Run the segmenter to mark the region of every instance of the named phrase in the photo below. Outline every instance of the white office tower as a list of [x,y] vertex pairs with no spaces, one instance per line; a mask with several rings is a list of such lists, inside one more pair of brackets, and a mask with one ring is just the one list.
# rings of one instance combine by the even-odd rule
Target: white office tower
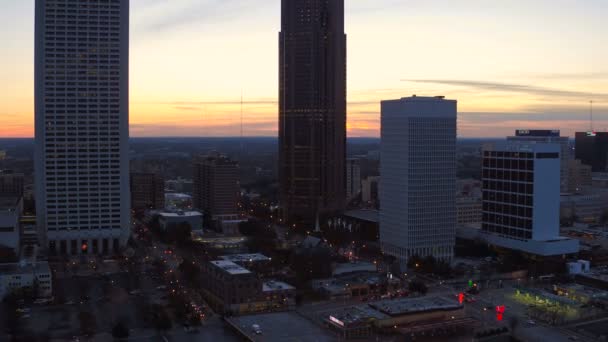
[[510,141],[484,145],[483,152],[482,181],[483,181],[482,230],[484,239],[491,244],[510,249],[520,250],[531,254],[545,256],[569,254],[578,252],[578,241],[559,237],[560,195],[560,145],[555,143],[543,143]]
[[37,221],[41,242],[51,254],[109,254],[121,249],[126,244],[130,233],[129,165],[128,153],[129,123],[129,0],[36,0],[35,21],[35,175]]
[[346,195],[347,201],[351,201],[361,194],[361,175],[360,164],[359,159],[347,159],[346,164]]
[[514,136],[507,137],[508,141],[530,142],[549,143],[556,143],[560,145],[560,190],[564,193],[569,192],[569,164],[572,159],[573,161],[573,151],[570,145],[570,141],[569,137],[560,136],[560,130],[528,130],[521,129],[516,131]]
[[425,257],[432,256],[439,260],[451,261],[455,242],[456,210],[455,205],[456,183],[456,154],[457,102],[453,100],[446,100],[442,97],[413,97],[396,100],[383,101],[381,105],[381,157],[379,194],[380,200],[380,241],[383,252],[396,258],[404,268],[409,258],[413,256]]

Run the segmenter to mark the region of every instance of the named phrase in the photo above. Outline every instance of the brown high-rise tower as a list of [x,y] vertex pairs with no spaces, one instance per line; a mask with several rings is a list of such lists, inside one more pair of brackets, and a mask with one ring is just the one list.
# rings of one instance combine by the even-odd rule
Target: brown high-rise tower
[[279,158],[280,202],[283,219],[292,222],[314,223],[316,216],[343,209],[345,200],[346,118],[346,36],[344,32],[344,0],[282,0],[282,22],[279,40]]

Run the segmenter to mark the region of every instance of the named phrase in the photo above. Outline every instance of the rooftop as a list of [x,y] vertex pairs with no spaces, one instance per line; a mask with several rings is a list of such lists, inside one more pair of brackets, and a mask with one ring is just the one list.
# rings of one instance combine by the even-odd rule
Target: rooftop
[[344,307],[331,312],[328,316],[329,321],[340,326],[347,326],[364,324],[368,324],[370,320],[382,320],[390,317],[374,309],[367,305],[357,305],[359,306]]
[[35,263],[4,263],[0,264],[0,275],[22,274],[29,273],[50,273],[50,270],[48,262],[37,262]]
[[374,223],[378,223],[379,221],[379,212],[376,210],[368,210],[360,209],[358,210],[351,210],[344,213],[344,216],[360,220]]
[[357,272],[376,272],[377,268],[375,264],[368,262],[354,262],[352,263],[342,263],[336,264],[332,274],[335,276],[338,275]]
[[[249,341],[288,341],[311,342],[323,342],[336,341],[335,337],[323,329],[302,316],[294,312],[278,312],[273,313],[238,316],[228,317],[226,320],[231,326],[243,334]],[[252,328],[255,323],[263,333],[260,335],[256,335]]]
[[240,263],[253,262],[269,261],[272,259],[260,253],[255,253],[253,254],[242,254],[226,255],[220,256],[221,259],[231,261],[237,263],[242,262]]
[[218,260],[209,262],[228,273],[232,275],[251,274],[252,272],[242,267],[231,261],[227,260]]
[[284,282],[273,280],[262,283],[264,284],[263,285],[263,292],[281,291],[288,290],[295,290],[295,287],[292,286]]
[[161,212],[158,214],[162,217],[195,217],[204,215],[201,212],[197,211],[175,211],[177,212],[169,211],[163,211],[165,212]]
[[427,311],[446,310],[450,310],[462,308],[463,306],[454,299],[450,299],[445,297],[425,297],[421,298],[406,298],[390,300],[385,300],[368,304],[375,309],[390,316],[396,316]]

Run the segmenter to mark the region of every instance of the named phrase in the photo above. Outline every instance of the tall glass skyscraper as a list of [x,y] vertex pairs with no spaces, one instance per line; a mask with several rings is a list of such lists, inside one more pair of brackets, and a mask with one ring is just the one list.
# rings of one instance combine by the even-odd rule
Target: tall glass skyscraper
[[322,215],[343,209],[345,201],[346,119],[346,36],[344,32],[344,0],[283,0],[281,30],[279,38],[279,159],[280,203],[283,219],[292,222],[313,223],[317,215]]
[[130,233],[129,167],[128,153],[129,123],[129,0],[36,0],[35,41],[35,178],[37,219],[40,241],[50,254],[107,254],[118,250],[126,244]]
[[396,258],[403,268],[411,257],[416,256],[421,258],[432,256],[440,260],[448,261],[452,260],[455,241],[456,215],[456,164],[457,102],[439,97],[413,97],[384,101],[381,105],[381,158],[379,191],[380,203],[380,241],[383,252]]

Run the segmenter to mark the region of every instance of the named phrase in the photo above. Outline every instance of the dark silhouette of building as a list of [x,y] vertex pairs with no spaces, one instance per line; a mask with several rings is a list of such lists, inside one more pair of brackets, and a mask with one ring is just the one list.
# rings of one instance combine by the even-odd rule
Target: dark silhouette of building
[[283,218],[291,222],[313,223],[317,215],[334,212],[343,209],[345,202],[346,86],[346,36],[344,32],[344,0],[282,0],[282,19],[279,40],[279,160],[280,202]]
[[22,197],[24,193],[24,175],[20,173],[14,173],[13,171],[3,170],[5,171],[0,170],[0,197],[5,196],[10,197],[14,196],[18,197]]
[[575,138],[576,138],[575,145],[575,157],[584,164],[592,167],[592,172],[608,172],[608,132],[577,132]]
[[208,225],[212,227],[216,227],[224,221],[233,221],[238,220],[238,212],[237,205],[240,188],[239,184],[238,163],[225,156],[218,153],[213,153],[208,155],[196,157],[193,164],[193,204],[194,208],[200,209],[204,212]]
[[164,196],[164,178],[154,173],[131,173],[130,176],[131,200],[131,207],[136,210],[147,209],[163,209],[165,205]]

